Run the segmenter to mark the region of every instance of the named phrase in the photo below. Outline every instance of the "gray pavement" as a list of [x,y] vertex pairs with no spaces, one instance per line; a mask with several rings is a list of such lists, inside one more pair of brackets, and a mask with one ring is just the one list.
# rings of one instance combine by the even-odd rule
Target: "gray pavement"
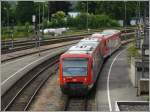
[[42,52],[48,50],[60,47],[65,46],[71,45],[76,43],[80,40],[73,40],[75,41],[62,42],[54,44],[47,45],[43,46],[40,46],[40,48],[32,48],[19,51],[9,53],[1,55],[1,62],[8,61],[8,59],[11,60],[9,59],[13,60],[12,59],[20,57],[29,55],[37,53],[40,51]]
[[[125,49],[119,56],[118,54],[123,50],[120,50],[116,52],[108,59],[107,59],[101,72],[100,75],[97,86],[96,98],[97,106],[98,111],[111,111],[109,110],[115,111],[115,102],[118,101],[141,101],[144,99],[141,97],[137,97],[136,94],[136,88],[133,87],[129,79],[129,65],[127,61],[127,52]],[[117,56],[116,60],[113,59]],[[108,73],[109,75],[109,81],[108,78]],[[110,71],[110,66],[111,66],[111,70]],[[109,84],[109,88],[108,90],[108,86]],[[109,101],[108,99],[110,99],[110,103]],[[110,98],[108,97],[109,95],[110,97]],[[113,60],[114,62],[113,64]],[[109,73],[110,72],[110,75]]]
[[66,50],[72,45],[63,47],[50,50],[43,52],[39,53],[42,55],[40,57],[38,54],[34,54],[20,58],[17,58],[17,59],[2,63],[1,66],[1,83],[2,83],[10,77],[17,72],[19,72],[19,71],[35,61],[36,61],[45,56],[51,53],[55,53],[54,52],[59,50],[66,49]]

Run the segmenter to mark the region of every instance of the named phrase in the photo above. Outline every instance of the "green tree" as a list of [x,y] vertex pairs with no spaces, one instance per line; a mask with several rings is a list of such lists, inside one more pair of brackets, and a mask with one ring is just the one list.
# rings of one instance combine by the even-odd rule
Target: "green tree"
[[34,6],[34,2],[30,1],[19,1],[17,5],[16,11],[17,13],[16,17],[17,15],[17,22],[19,22],[23,24],[26,22],[27,22],[31,23],[32,21],[32,16],[35,12]]
[[[126,5],[126,20],[128,21],[126,21],[129,25],[129,20],[134,17],[136,17],[136,11],[138,7],[137,8],[137,4],[139,1],[130,1],[126,2],[122,1],[90,1],[87,3],[87,1],[81,1],[77,3],[76,8],[78,11],[85,12],[87,11],[87,5],[88,3],[88,11],[89,13],[98,14],[104,14],[110,16],[111,18],[118,19],[116,20],[123,19],[124,21],[125,17],[125,3]],[[147,1],[140,1],[141,6],[140,5],[141,15],[143,15],[144,10],[144,6],[143,4]]]
[[9,2],[5,1],[2,1],[1,4],[1,16],[2,26],[7,25],[7,24],[9,17],[8,18],[10,10],[10,6]]
[[48,2],[49,12],[50,16],[58,11],[62,11],[66,13],[66,15],[68,11],[69,13],[71,5],[70,2],[66,1],[50,1]]
[[98,15],[83,13],[80,14],[74,18],[72,17],[68,17],[67,20],[69,26],[72,27],[76,27],[80,29],[87,28],[87,17],[88,19],[88,28],[95,28],[110,27],[119,26],[118,22],[115,20],[104,14],[99,15],[97,14]]
[[91,13],[95,14],[96,8],[94,7],[97,7],[97,3],[99,2],[93,1],[87,1],[89,2],[85,1],[79,1],[81,2],[77,2],[76,7],[75,7],[77,11],[83,12],[87,12],[87,8],[88,8],[88,12]]
[[63,11],[59,11],[54,14],[52,14],[52,22],[53,26],[60,27],[64,27],[66,24],[66,15]]

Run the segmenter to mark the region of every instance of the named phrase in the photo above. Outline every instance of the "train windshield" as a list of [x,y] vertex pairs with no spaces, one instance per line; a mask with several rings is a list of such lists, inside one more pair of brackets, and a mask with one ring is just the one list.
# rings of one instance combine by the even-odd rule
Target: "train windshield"
[[82,58],[66,58],[68,59],[64,59],[63,64],[63,76],[86,76],[87,75],[87,71],[88,59]]

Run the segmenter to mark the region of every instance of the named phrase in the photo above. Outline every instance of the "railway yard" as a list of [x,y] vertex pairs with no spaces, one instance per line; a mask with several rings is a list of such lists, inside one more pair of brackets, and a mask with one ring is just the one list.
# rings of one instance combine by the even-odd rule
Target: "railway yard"
[[[109,111],[115,110],[115,105],[116,101],[145,101],[144,96],[136,96],[136,88],[133,87],[129,79],[130,70],[127,60],[127,48],[133,40],[134,33],[127,33],[126,40],[124,37],[126,34],[122,34],[122,40],[123,46],[111,56],[106,60],[101,70],[97,81],[94,87],[87,96],[82,97],[71,97],[65,95],[61,93],[58,80],[58,68],[59,56],[64,52],[71,46],[79,41],[79,39],[84,38],[84,36],[80,37],[77,37],[77,39],[65,42],[65,38],[60,44],[60,41],[53,43],[50,45],[41,46],[40,51],[40,57],[37,48],[30,48],[24,53],[25,49],[7,53],[2,54],[2,97],[2,110],[22,111],[22,110],[45,111],[50,111],[65,110],[63,111],[71,110],[75,110],[82,111],[80,110],[88,111],[92,111],[96,110],[101,111],[105,111],[105,110]],[[148,105],[142,110],[148,110]]]
[[109,112],[118,111],[137,111],[148,112],[150,111],[149,100],[149,30],[149,1],[99,1],[48,1],[36,0],[34,1],[1,1],[1,13],[2,17],[1,22],[1,111],[104,111]]

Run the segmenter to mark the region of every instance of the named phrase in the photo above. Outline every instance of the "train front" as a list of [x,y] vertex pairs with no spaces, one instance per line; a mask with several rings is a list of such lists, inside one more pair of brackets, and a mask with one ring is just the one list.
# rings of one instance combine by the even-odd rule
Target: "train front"
[[90,70],[91,66],[90,62],[91,60],[87,54],[65,54],[61,56],[60,60],[59,73],[60,83],[60,87],[63,93],[69,95],[85,95],[88,91],[89,87],[91,83],[91,74]]

